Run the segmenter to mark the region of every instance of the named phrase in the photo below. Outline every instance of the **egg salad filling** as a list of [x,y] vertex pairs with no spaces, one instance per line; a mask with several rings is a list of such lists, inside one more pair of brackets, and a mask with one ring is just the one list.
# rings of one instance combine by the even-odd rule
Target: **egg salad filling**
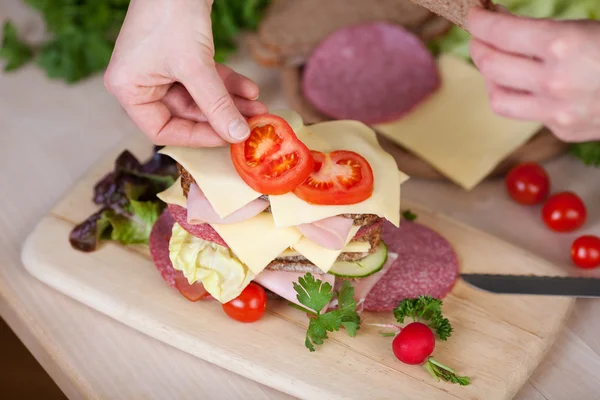
[[225,303],[237,297],[243,290],[255,277],[254,273],[227,248],[211,242],[203,240],[188,233],[179,224],[175,223],[172,229],[172,234],[169,244],[169,256],[174,268],[182,272],[190,284],[199,281],[210,294],[221,303]]

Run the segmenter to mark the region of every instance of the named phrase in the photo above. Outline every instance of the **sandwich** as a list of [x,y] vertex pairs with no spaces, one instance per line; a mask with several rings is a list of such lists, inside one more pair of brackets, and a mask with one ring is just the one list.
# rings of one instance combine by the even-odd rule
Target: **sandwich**
[[190,285],[200,285],[216,300],[224,304],[236,298],[253,281],[274,294],[294,303],[299,302],[292,285],[308,273],[334,287],[344,281],[351,281],[359,308],[370,290],[385,273],[393,259],[382,239],[382,225],[385,219],[397,227],[400,222],[400,186],[408,177],[398,170],[395,159],[380,147],[373,130],[357,121],[334,121],[306,126],[296,113],[284,110],[250,118],[251,136],[243,143],[217,148],[191,148],[168,146],[159,151],[177,162],[179,177],[173,185],[157,196],[168,205],[166,211],[174,220],[168,245],[169,258],[174,269],[181,272]]

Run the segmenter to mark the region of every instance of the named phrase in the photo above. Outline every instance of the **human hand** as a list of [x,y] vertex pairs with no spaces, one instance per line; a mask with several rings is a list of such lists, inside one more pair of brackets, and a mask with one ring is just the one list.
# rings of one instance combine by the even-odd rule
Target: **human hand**
[[539,121],[549,128],[561,140],[569,142],[580,142],[600,139],[600,21],[571,21],[537,20],[511,15],[507,12],[492,12],[474,8],[469,14],[468,26],[473,38],[470,45],[472,59],[485,79],[491,105],[496,113],[510,118]]
[[210,14],[212,0],[132,0],[105,75],[105,86],[119,101],[136,125],[157,145],[175,145],[197,147],[211,147],[244,140],[250,133],[245,117],[267,112],[267,107],[258,100],[259,88],[253,81],[223,65],[215,64]]

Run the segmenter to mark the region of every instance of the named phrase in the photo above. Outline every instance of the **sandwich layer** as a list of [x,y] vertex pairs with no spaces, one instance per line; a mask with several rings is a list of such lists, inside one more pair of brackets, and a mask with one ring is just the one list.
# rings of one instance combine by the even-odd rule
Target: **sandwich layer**
[[[359,226],[366,226],[381,220],[377,215],[373,214],[341,214],[340,217],[350,218],[354,220],[353,224]],[[177,166],[180,176],[181,187],[184,195],[187,199],[191,184],[197,184],[192,176],[184,167],[177,163]],[[265,195],[258,197],[267,201],[270,199]],[[270,206],[264,212],[271,212]]]

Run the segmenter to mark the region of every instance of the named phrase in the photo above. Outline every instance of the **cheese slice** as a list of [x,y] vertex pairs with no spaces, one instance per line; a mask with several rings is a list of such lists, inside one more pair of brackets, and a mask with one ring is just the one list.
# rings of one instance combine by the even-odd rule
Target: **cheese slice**
[[330,121],[309,126],[298,133],[298,137],[312,150],[327,152],[335,150],[350,150],[360,154],[370,163],[374,176],[374,191],[370,198],[358,204],[343,206],[325,206],[309,204],[300,199],[292,193],[276,196],[269,196],[272,211],[276,226],[281,227],[293,226],[314,221],[341,214],[375,214],[390,221],[394,226],[399,226],[400,218],[399,208],[400,204],[400,184],[409,178],[399,171],[394,158],[379,145],[374,131],[367,126],[357,121]]
[[476,68],[465,61],[454,56],[446,54],[439,57],[438,63],[442,84],[438,92],[401,119],[395,122],[375,125],[376,130],[424,159],[450,179],[465,189],[470,190],[483,180],[500,162],[530,139],[543,126],[539,123],[513,120],[496,115],[490,106],[484,80]]
[[243,181],[237,173],[231,160],[229,147],[211,148],[196,148],[172,146],[163,147],[159,152],[172,158],[180,164],[189,172],[203,192],[219,216],[223,218],[246,205],[251,201],[261,196],[261,193],[254,190]]
[[[349,242],[341,251],[341,253],[364,253],[368,252],[371,248],[370,242],[364,241],[356,241],[354,242]],[[288,248],[278,256],[281,257],[292,257],[301,256],[302,254],[295,250],[290,248]]]
[[227,244],[236,256],[255,274],[260,273],[269,263],[280,255],[287,248],[292,247],[299,241],[302,236],[299,230],[293,227],[287,228],[276,228],[271,214],[264,212],[248,220],[233,224],[210,224]]
[[[328,272],[342,252],[342,250],[334,250],[328,249],[319,245],[303,236],[296,244],[290,246],[302,255],[325,273]],[[345,243],[346,246],[356,234],[360,227],[358,226],[353,226],[350,231]]]
[[162,201],[168,204],[174,204],[182,207],[187,208],[187,200],[183,193],[181,186],[181,177],[178,177],[174,184],[165,190],[157,194],[157,197]]

